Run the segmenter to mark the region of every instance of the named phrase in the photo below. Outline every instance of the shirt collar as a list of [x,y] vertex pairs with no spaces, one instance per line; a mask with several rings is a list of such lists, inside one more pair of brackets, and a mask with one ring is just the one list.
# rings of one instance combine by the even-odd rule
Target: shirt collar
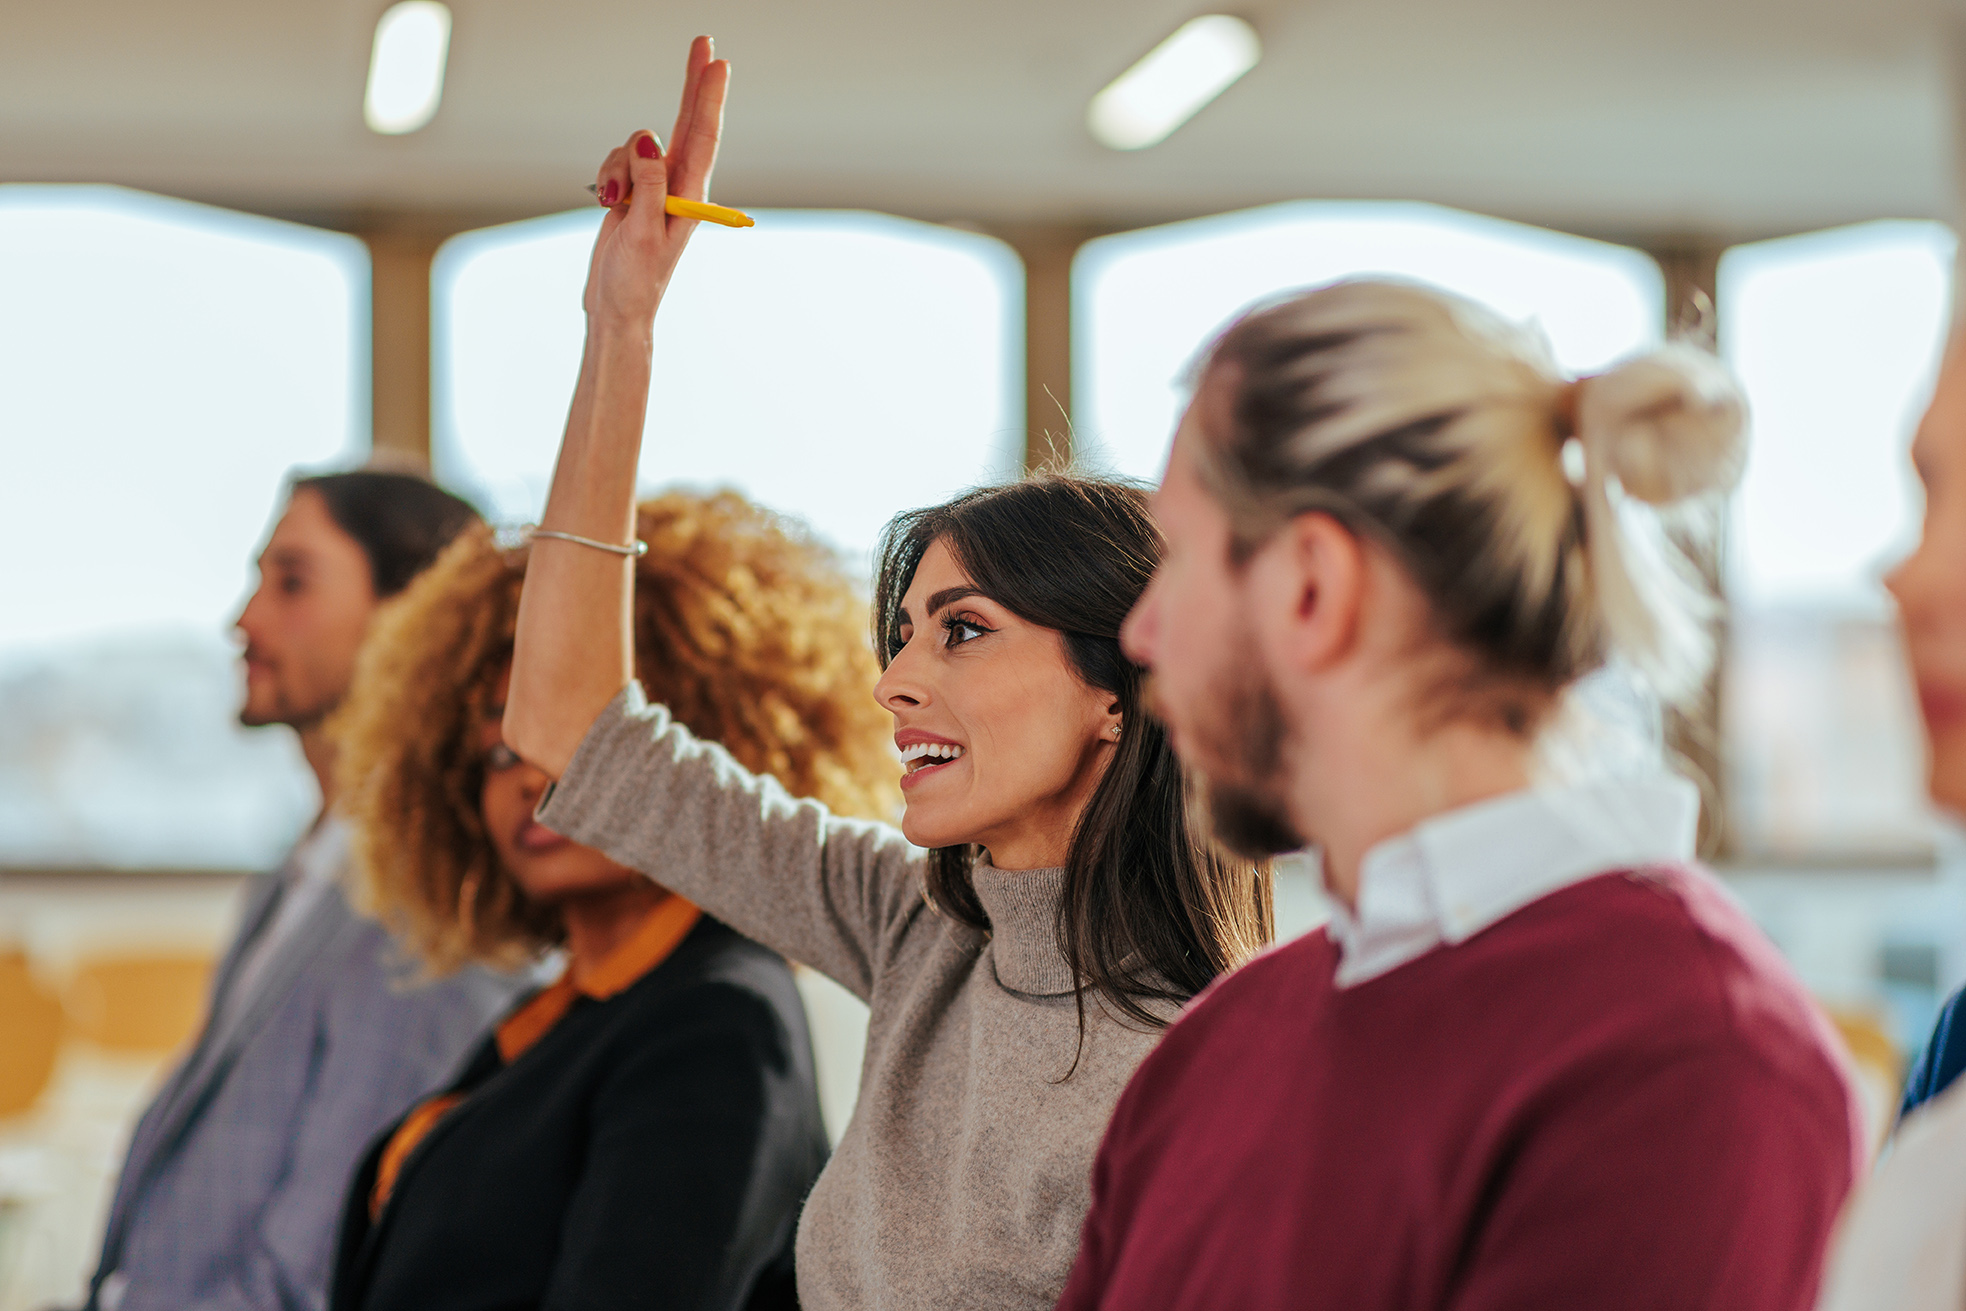
[[1370,849],[1361,863],[1356,911],[1335,906],[1327,932],[1341,952],[1335,985],[1346,988],[1379,977],[1443,945],[1458,944],[1543,896],[1605,872],[1691,860],[1698,818],[1698,791],[1684,778],[1662,777],[1572,787],[1525,789],[1440,814]]
[[630,938],[620,944],[580,983],[573,982],[570,963],[555,982],[537,993],[497,1027],[496,1039],[502,1059],[509,1064],[559,1022],[580,996],[603,1002],[619,994],[653,970],[679,946],[702,915],[698,906],[673,893],[652,910]]
[[331,810],[294,846],[287,863],[286,876],[289,885],[323,885],[337,878],[347,862],[350,846],[350,830],[347,821]]

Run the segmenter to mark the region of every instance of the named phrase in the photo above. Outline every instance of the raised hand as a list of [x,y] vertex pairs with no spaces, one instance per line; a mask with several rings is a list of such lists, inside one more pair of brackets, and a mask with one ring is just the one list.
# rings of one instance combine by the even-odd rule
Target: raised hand
[[583,304],[591,320],[644,329],[651,320],[697,221],[665,214],[663,201],[670,191],[686,199],[706,200],[719,144],[730,71],[728,61],[715,59],[712,39],[699,35],[691,45],[681,103],[667,153],[651,131],[638,130],[607,156],[596,177],[597,198],[609,208],[596,238]]

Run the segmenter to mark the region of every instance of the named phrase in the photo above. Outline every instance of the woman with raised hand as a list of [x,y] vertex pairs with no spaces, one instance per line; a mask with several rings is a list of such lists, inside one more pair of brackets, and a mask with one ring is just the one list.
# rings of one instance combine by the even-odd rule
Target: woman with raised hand
[[1150,577],[1161,547],[1139,489],[1103,480],[1050,478],[974,493],[891,524],[879,559],[874,626],[882,673],[870,692],[892,718],[906,773],[901,829],[843,819],[788,794],[693,735],[635,681],[626,603],[634,527],[630,508],[652,375],[652,320],[692,225],[663,213],[665,189],[703,199],[716,147],[727,68],[698,41],[671,155],[643,131],[606,159],[596,185],[611,209],[598,236],[586,294],[588,343],[543,526],[529,567],[504,736],[511,748],[558,780],[539,811],[541,822],[654,877],[746,934],[832,976],[871,1006],[859,1106],[802,1216],[796,1252],[800,1294],[806,1308],[1050,1308],[1075,1254],[1092,1152],[1118,1091],[1181,1003],[1251,954],[1269,934],[1267,880],[1254,865],[1219,859],[1189,824],[1186,786],[1162,732],[1144,713],[1140,672],[1118,651],[1118,627]]
[[[804,1013],[785,960],[728,928],[667,887],[537,823],[532,813],[547,780],[504,746],[499,733],[528,548],[501,549],[484,527],[466,533],[379,621],[339,726],[345,804],[356,833],[368,909],[393,925],[430,973],[477,961],[520,967],[561,946],[567,959],[559,980],[519,1003],[444,1089],[379,1136],[359,1169],[345,1207],[331,1303],[339,1311],[439,1311],[452,1307],[780,1308],[794,1305],[791,1244],[798,1211],[827,1155]],[[695,732],[790,790],[854,814],[888,813],[894,801],[883,715],[863,697],[873,658],[853,646],[864,606],[832,553],[740,497],[671,492],[641,504],[636,532],[651,548],[634,566],[632,608],[638,675]]]

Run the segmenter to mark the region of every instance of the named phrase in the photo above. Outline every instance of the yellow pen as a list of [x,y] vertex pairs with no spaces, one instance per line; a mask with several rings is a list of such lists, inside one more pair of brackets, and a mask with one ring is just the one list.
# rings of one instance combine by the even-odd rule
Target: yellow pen
[[[669,194],[665,200],[665,212],[671,215],[706,221],[734,228],[743,228],[755,226],[755,219],[739,210],[714,204],[689,200]],[[596,184],[589,184],[586,189],[591,193],[598,193]],[[624,206],[633,203],[631,198],[622,202]]]

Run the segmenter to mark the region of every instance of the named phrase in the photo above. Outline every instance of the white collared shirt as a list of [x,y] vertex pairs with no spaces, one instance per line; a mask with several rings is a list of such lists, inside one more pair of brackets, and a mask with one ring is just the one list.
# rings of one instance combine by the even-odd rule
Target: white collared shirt
[[1699,809],[1697,790],[1684,778],[1662,777],[1577,786],[1525,789],[1433,816],[1407,832],[1371,847],[1360,864],[1356,911],[1336,904],[1326,931],[1341,952],[1334,983],[1343,989],[1377,978],[1441,946],[1461,942],[1543,896],[1605,872],[1692,859]]

